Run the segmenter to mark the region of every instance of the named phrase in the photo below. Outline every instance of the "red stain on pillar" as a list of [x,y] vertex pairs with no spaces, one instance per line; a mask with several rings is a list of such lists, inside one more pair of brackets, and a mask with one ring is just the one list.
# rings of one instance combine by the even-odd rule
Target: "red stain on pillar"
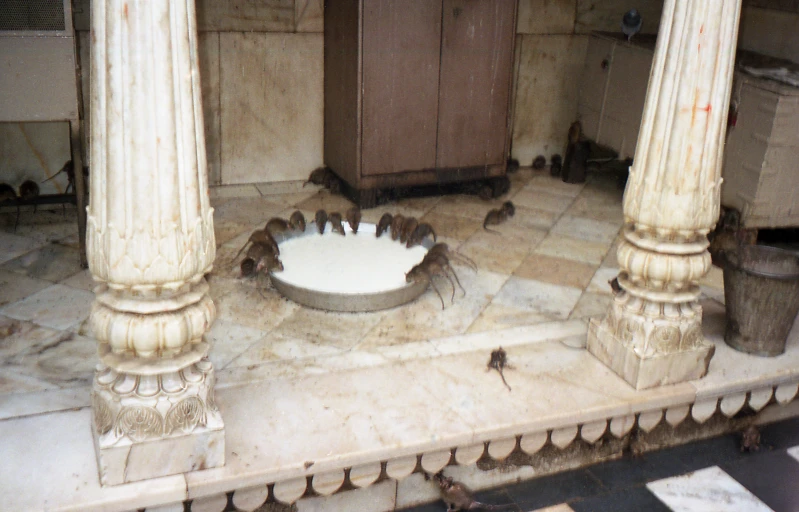
[[704,107],[698,109],[701,110],[702,110],[709,114],[711,112],[712,108],[711,104],[708,104]]

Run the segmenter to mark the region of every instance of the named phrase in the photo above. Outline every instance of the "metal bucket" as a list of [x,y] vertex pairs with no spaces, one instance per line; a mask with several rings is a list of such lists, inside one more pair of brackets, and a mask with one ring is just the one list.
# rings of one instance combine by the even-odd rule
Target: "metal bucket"
[[740,246],[737,250],[722,252],[721,256],[724,266],[723,274],[727,320],[724,340],[728,345],[737,350],[760,356],[776,356],[784,352],[787,338],[799,309],[799,255],[789,251],[766,246]]

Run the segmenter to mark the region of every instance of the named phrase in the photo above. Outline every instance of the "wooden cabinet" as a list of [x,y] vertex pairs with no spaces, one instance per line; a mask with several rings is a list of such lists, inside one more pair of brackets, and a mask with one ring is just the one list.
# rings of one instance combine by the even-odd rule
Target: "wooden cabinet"
[[373,204],[375,191],[379,189],[470,180],[504,175],[509,142],[509,118],[516,3],[505,0],[329,0],[325,7],[325,128],[324,143],[325,163],[347,182],[349,190],[362,205]]

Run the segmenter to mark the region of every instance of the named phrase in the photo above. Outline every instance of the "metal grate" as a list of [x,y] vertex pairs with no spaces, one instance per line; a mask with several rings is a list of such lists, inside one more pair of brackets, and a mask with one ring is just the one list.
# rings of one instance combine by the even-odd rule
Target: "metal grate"
[[64,0],[0,0],[0,31],[65,31]]

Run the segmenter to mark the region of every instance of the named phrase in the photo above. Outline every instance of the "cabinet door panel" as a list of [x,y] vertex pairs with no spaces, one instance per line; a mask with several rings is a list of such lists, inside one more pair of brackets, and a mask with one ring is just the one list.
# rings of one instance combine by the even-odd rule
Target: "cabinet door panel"
[[435,167],[438,87],[441,33],[441,2],[428,0],[363,0],[363,98],[362,173],[366,175],[383,174],[411,170],[429,169]]
[[505,159],[514,34],[515,2],[504,0],[444,0],[442,16],[443,21],[440,82],[437,166],[446,168],[502,164]]

